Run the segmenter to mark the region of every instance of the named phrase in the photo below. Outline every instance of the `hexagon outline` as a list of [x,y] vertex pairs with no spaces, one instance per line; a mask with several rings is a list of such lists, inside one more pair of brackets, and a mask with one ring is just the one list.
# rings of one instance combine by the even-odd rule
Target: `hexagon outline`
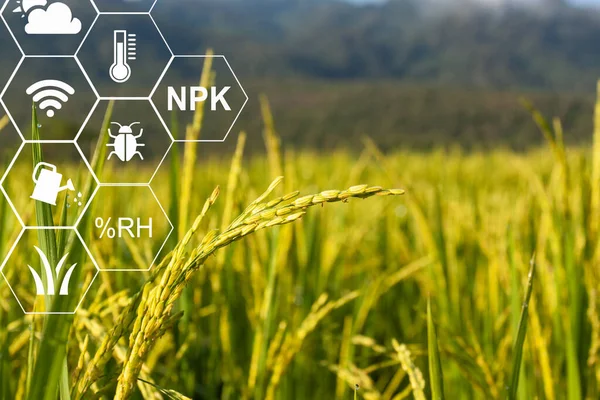
[[[156,168],[148,181],[144,183],[137,182],[127,183],[120,182],[116,183],[104,183],[94,175],[97,181],[98,187],[137,186],[147,186],[151,183],[170,151],[175,141],[172,136],[170,131],[164,122],[153,102],[149,99],[136,99],[136,101],[148,101],[158,118],[160,123],[163,127],[169,138],[170,142],[168,147]],[[87,118],[74,141],[70,141],[67,143],[75,143],[80,154],[84,155],[78,142],[78,140],[88,122],[101,100],[98,99],[92,111]],[[83,156],[84,160],[87,161],[87,157]],[[122,99],[119,101],[128,101]],[[45,143],[53,143],[49,141]]]
[[[83,153],[79,147],[78,142],[79,139],[84,130],[92,116],[94,112],[95,112],[101,101],[97,93],[96,92],[97,98],[97,99],[92,108],[90,112],[82,124],[77,134],[73,140],[68,142],[72,142],[76,144],[79,149],[81,153]],[[47,143],[51,143],[49,140]]]
[[0,264],[0,273],[3,273],[4,268],[8,260],[12,254],[14,250],[14,249],[27,229],[28,228],[22,228],[21,231],[7,253],[7,254]]
[[[76,59],[86,78],[89,82],[89,77],[84,67],[80,62],[79,57],[79,53],[92,30],[101,15],[147,15],[157,30],[164,44],[167,48],[171,56],[166,68],[169,67],[173,59],[174,55],[169,44],[162,33],[162,32],[149,11],[147,12],[99,12],[90,27],[73,57]],[[96,91],[95,87],[92,83],[91,85],[99,100],[150,100],[154,92],[153,88],[150,95],[145,97],[133,96],[124,97],[114,96],[102,96]],[[164,72],[159,76],[158,83],[162,80]],[[90,0],[94,5],[96,7],[94,0]],[[155,3],[154,3],[152,7],[153,8]]]
[[[101,187],[135,187],[148,188],[153,196],[155,200],[166,219],[170,227],[169,231],[165,237],[163,242],[153,259],[150,265],[147,269],[131,268],[127,269],[106,269],[98,268],[100,272],[147,272],[151,270],[154,266],[163,249],[167,243],[169,238],[174,231],[174,227],[163,207],[160,201],[156,195],[150,184],[127,185],[123,184],[102,184],[98,189]],[[87,206],[85,212],[83,213],[87,212]]]
[[11,36],[15,42],[20,51],[23,56],[28,57],[40,57],[53,58],[74,57],[77,53],[83,42],[89,33],[99,15],[99,11],[94,1],[95,0],[89,0],[94,10],[96,15],[92,23],[83,37],[82,41],[79,45],[74,53],[69,55],[46,55],[26,54],[19,43],[10,26],[4,17],[4,12],[10,0],[5,0],[4,3],[0,9],[0,17],[7,28]]
[[[176,142],[171,133],[170,130],[164,121],[152,99],[149,100],[149,101],[159,120],[168,134],[171,140],[171,144],[153,174],[148,184],[150,186],[154,180],[155,177],[159,170],[162,166],[173,146]],[[162,206],[159,201],[159,205]],[[171,62],[170,60],[169,66]],[[168,215],[167,218],[168,220]],[[162,251],[162,246],[161,249]]]
[[50,55],[29,55],[25,54],[24,57],[25,58],[47,58],[51,59],[60,58],[73,58],[76,56],[72,55],[54,55],[56,56]]
[[172,143],[176,141],[175,140],[172,135],[169,128],[161,117],[160,113],[157,108],[153,101],[150,98],[149,100],[150,104],[159,119],[160,123],[161,123],[168,134],[170,138]]
[[231,72],[238,85],[242,91],[243,94],[246,99],[240,108],[240,110],[236,116],[231,126],[223,140],[223,143],[227,138],[245,107],[249,100],[249,98],[246,92],[240,82],[238,78],[226,57],[224,55],[223,58],[227,66]]
[[127,11],[123,12],[107,11],[102,11],[97,7],[95,3],[98,0],[90,0],[94,5],[99,15],[146,15],[150,14],[150,13],[156,2],[157,1],[153,2],[153,3],[149,11],[142,11],[130,12],[132,11],[127,12]]
[[9,25],[5,19],[3,14],[10,0],[6,0],[0,9],[0,18],[3,22],[9,33],[23,57],[25,54],[23,50],[15,36],[12,31],[12,30]]
[[[228,68],[232,74],[236,82],[244,95],[245,100],[223,139],[219,140],[213,139],[206,139],[192,140],[178,139],[174,141],[178,143],[194,142],[199,143],[224,143],[232,130],[249,100],[248,96],[228,61],[224,55],[174,55],[169,63],[161,75],[157,83],[150,94],[150,101],[154,104],[152,99],[158,88],[172,64],[176,58],[222,58],[225,62]],[[162,114],[158,116],[162,119]]]
[[99,94],[96,89],[95,86],[89,76],[87,72],[81,63],[78,57],[75,55],[73,57],[78,66],[82,72],[88,83],[96,96],[97,100],[99,99]]
[[72,227],[76,229],[81,221],[87,210],[89,206],[95,197],[99,189],[100,185],[98,178],[97,178],[93,169],[84,155],[77,143],[76,142],[72,144],[74,144],[82,159],[84,163],[89,170],[93,179],[96,184],[96,187],[90,196],[87,202],[80,213],[79,216],[74,223]]
[[168,223],[171,228],[165,237],[163,243],[157,252],[150,266],[146,271],[150,271],[156,262],[157,259],[161,253],[173,231],[174,231],[174,227],[163,207],[160,201],[156,195],[154,191],[150,185],[148,185],[148,187],[150,191],[151,192],[164,215]]
[[[99,188],[100,184],[94,172],[83,153],[76,142],[70,141],[50,141],[46,142],[34,141],[23,141],[1,180],[0,181],[0,189],[5,196],[11,208],[16,215],[18,220],[25,229],[40,229],[42,230],[51,228],[60,229],[76,229],[90,204],[94,198]],[[73,144],[78,152],[84,163],[91,175],[93,180],[96,184],[96,187],[89,198],[75,222],[71,226],[48,227],[27,226],[24,222],[5,189],[4,188],[4,182],[9,173],[26,144],[41,144],[39,143],[48,144],[52,143],[65,144]]]
[[7,112],[8,114],[8,109],[4,104],[3,100],[2,100],[10,84],[14,78],[14,77],[20,68],[26,57],[23,54],[12,73],[9,77],[1,92],[0,93],[0,101],[1,99],[3,105]]
[[[0,272],[6,283],[25,315],[74,315],[77,311],[88,293],[101,270],[100,270],[96,261],[78,230],[72,227],[34,227],[30,228],[23,228],[17,239],[7,254],[7,255],[0,266]],[[26,231],[38,231],[40,230],[70,230],[74,231],[78,239],[79,239],[96,270],[96,272],[88,287],[82,295],[78,303],[73,312],[27,312],[10,284],[10,283],[3,271],[6,265]]]
[[99,11],[99,14],[104,15],[148,15],[151,13],[148,11],[126,11],[122,12],[112,11]]
[[[76,54],[74,58],[76,62],[83,74],[86,80],[92,89],[96,97],[96,100],[90,111],[80,126],[78,131],[73,141],[77,144],[76,142],[83,131],[84,128],[87,124],[100,102],[100,97],[98,92],[94,84],[90,78],[87,72],[81,63]],[[84,43],[85,39],[90,32],[96,21],[99,17],[99,13],[95,19],[90,28],[90,29],[83,40],[80,46]],[[96,7],[92,0],[90,0],[94,5]]]
[[109,187],[146,187],[150,184],[148,183],[100,183],[99,186],[100,188]]
[[[26,56],[28,55],[22,57],[0,94],[0,103],[5,111],[22,140],[26,143],[72,143],[77,139],[84,126],[88,121],[100,100],[96,89],[83,67],[76,56]],[[84,121],[80,127],[75,139],[69,140],[43,140],[35,141],[26,139],[18,125],[15,121],[4,101],[4,96],[9,87],[24,61],[29,58],[69,58],[73,59],[82,73],[86,81],[90,86],[96,98],[94,104]]]
[[[148,14],[150,18],[157,30],[163,41],[167,47],[171,55],[171,58],[173,58],[174,54],[168,42],[164,36],[158,25],[154,19],[150,11]],[[151,11],[154,7],[154,3],[151,8]]]
[[84,43],[88,37],[96,23],[99,18],[101,13],[100,14],[99,10],[96,5],[94,0],[90,0],[94,6],[94,9],[95,7],[97,13],[89,29],[84,36],[83,40],[82,40],[73,56],[77,58],[78,54],[82,47]]
[[25,146],[25,142],[23,140],[14,156],[11,162],[7,168],[4,174],[0,180],[0,190],[2,193],[12,211],[15,215],[21,226],[22,226],[25,230],[26,226],[19,213],[13,203],[12,200],[6,191],[4,187],[4,183],[8,174],[10,170],[13,166],[18,156],[22,151]]
[[[95,3],[95,0],[90,0],[91,3],[94,8],[95,12],[96,10],[96,15],[98,16],[100,12],[100,11]],[[90,27],[90,30],[92,25],[93,27],[93,23]]]
[[16,161],[17,157],[20,153],[24,147],[27,141],[21,140],[21,143],[11,161],[5,172],[0,179],[0,186],[3,186],[5,180],[8,175],[8,173],[13,166],[13,165]]
[[22,141],[26,141],[24,137],[17,125],[9,109],[6,105],[3,99],[6,92],[10,84],[11,83],[23,62],[24,62],[25,58],[23,55],[20,60],[15,69],[5,84],[0,94],[0,103],[5,112]]
[[[4,93],[8,88],[10,82],[12,81],[13,77],[24,61],[26,57],[22,53],[19,61],[15,67],[15,68],[5,83],[1,86],[0,87],[0,99],[3,97]],[[5,111],[7,111],[7,107],[5,106],[3,102],[2,103]]]
[[149,186],[153,181],[156,175],[167,157],[173,146],[175,142],[174,142],[172,138],[171,139],[171,143],[168,148],[156,169],[155,170],[148,183]]
[[[93,114],[96,110],[101,100],[100,100],[98,96],[97,96],[96,100],[92,108],[89,113],[85,119],[82,123],[81,126],[74,139],[67,142],[73,142],[77,145],[77,141],[83,132],[84,129],[87,125]],[[51,143],[50,141],[46,141],[47,143]]]
[[[101,184],[97,184],[96,188],[95,189],[87,202],[84,206],[82,210],[80,215],[72,227],[68,227],[71,228],[77,229],[82,218],[88,210],[92,202],[100,188]],[[77,147],[79,151],[80,151],[79,147]]]
[[0,191],[8,203],[11,210],[16,217],[18,221],[22,228],[23,229],[27,228],[26,227],[24,223],[19,214],[14,206],[10,197],[3,187],[3,185],[0,185]]

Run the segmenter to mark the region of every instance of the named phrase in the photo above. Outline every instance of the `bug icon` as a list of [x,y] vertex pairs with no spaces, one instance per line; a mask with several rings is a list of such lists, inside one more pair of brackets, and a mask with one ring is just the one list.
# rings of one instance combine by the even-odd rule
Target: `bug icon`
[[139,143],[138,140],[143,134],[143,128],[141,128],[138,135],[134,135],[132,127],[133,126],[141,123],[139,122],[135,122],[128,125],[122,125],[116,122],[111,122],[111,124],[119,125],[119,132],[114,136],[109,128],[108,132],[109,136],[113,139],[113,143],[108,144],[105,146],[114,148],[114,150],[108,155],[107,160],[111,159],[112,155],[116,155],[121,161],[126,162],[132,160],[135,155],[139,156],[141,160],[144,160],[143,156],[138,150],[139,146],[144,148],[145,144]]

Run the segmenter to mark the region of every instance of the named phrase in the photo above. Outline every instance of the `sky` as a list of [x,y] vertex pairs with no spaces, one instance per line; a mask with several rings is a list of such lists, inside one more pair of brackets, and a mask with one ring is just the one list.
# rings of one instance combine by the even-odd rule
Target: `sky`
[[[591,5],[600,6],[600,0],[568,0],[571,4],[587,6]],[[503,3],[510,3],[514,4],[518,1],[514,0],[474,0],[484,4],[494,5],[496,6]],[[385,2],[385,0],[348,0],[356,3],[378,3]],[[519,3],[529,3],[534,4],[540,2],[540,0],[518,0]],[[441,0],[439,1],[445,1]]]
[[573,4],[590,5],[600,5],[600,0],[571,0],[570,2]]

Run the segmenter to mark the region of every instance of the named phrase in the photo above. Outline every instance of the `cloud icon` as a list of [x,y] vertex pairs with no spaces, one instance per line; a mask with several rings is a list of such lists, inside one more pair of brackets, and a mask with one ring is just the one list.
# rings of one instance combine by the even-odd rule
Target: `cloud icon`
[[77,18],[73,18],[71,9],[64,3],[57,2],[51,4],[46,8],[35,8],[27,15],[28,22],[25,28],[26,33],[31,35],[38,34],[77,34],[81,31],[82,27],[81,21]]

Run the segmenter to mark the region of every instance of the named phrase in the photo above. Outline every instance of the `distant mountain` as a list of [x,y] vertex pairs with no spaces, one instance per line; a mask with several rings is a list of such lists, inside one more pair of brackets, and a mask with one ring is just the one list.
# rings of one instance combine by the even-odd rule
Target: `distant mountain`
[[[209,47],[227,56],[252,100],[236,125],[256,134],[262,129],[257,99],[259,93],[266,93],[271,102],[278,129],[286,143],[320,149],[342,146],[360,148],[363,134],[371,135],[383,148],[413,147],[426,148],[459,144],[469,147],[494,147],[499,144],[522,149],[541,140],[528,113],[518,104],[520,95],[533,99],[547,115],[560,116],[565,124],[566,139],[571,143],[584,142],[589,136],[594,99],[591,93],[600,74],[600,16],[597,11],[574,8],[560,1],[546,0],[537,5],[490,7],[474,6],[474,0],[396,0],[382,4],[357,5],[335,0],[159,0],[152,15],[177,54],[201,54]],[[7,32],[0,27],[0,45],[5,55],[0,61],[0,80],[6,81],[20,56]],[[87,69],[98,85],[107,79],[107,47],[99,46],[90,56],[98,61],[97,70]],[[68,139],[79,127],[77,117],[68,114],[57,131]],[[148,25],[127,26],[141,41],[151,37],[155,27]],[[14,78],[34,82],[48,66],[40,61],[37,71],[26,71]],[[139,55],[144,66],[153,67],[156,60],[148,53]],[[30,110],[28,106],[13,118],[29,119]],[[84,132],[84,137],[95,138],[99,129],[93,127]],[[249,146],[263,147],[259,139]],[[188,71],[196,77],[201,71]]]
[[382,4],[358,5],[340,1],[314,0],[180,0],[176,2],[158,2],[154,15],[176,53],[199,53],[211,46],[218,53],[226,54],[243,76],[301,76],[330,79],[395,79],[404,81],[494,87],[521,87],[563,90],[591,90],[600,72],[600,17],[597,12],[569,6],[561,0],[546,0],[533,7],[506,6],[501,9],[475,6],[473,1],[466,0],[461,7],[443,8],[441,0],[396,0]]

